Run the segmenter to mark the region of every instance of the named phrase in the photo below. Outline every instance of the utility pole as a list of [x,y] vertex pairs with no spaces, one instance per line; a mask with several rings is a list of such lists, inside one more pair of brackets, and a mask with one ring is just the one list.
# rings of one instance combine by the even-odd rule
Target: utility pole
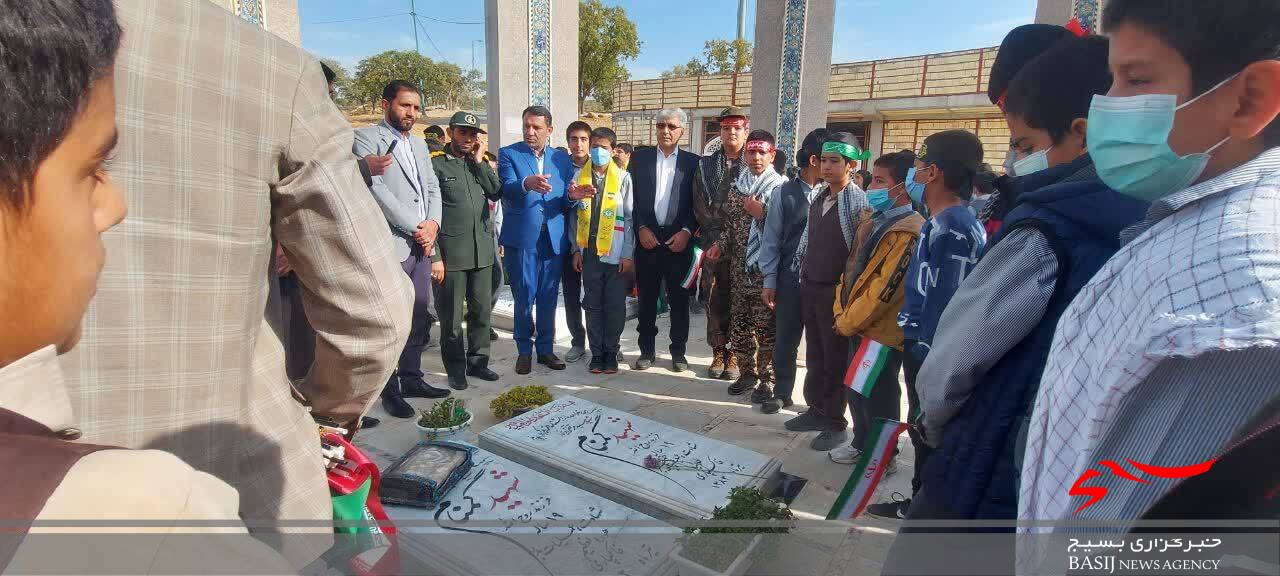
[[738,10],[737,33],[736,40],[731,48],[730,56],[734,61],[734,69],[731,79],[732,83],[731,92],[731,105],[737,105],[737,89],[739,72],[737,52],[737,48],[745,38],[746,18],[747,0],[739,0]]
[[739,0],[737,27],[737,39],[742,41],[745,37],[746,19],[747,0]]
[[475,48],[477,43],[484,43],[484,40],[473,40],[471,43],[471,69],[476,70],[476,63],[475,54],[476,56]]
[[[410,14],[411,16],[411,26],[413,29],[415,44],[415,52],[421,55],[418,34],[418,24],[415,5],[415,0],[410,0],[411,8]],[[740,22],[741,20],[741,9],[740,7]],[[742,28],[742,24],[740,24],[740,29]]]

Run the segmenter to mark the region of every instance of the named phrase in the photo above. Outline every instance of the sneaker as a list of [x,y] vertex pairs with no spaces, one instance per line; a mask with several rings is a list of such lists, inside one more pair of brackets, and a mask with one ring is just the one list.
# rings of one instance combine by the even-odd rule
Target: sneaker
[[642,353],[632,365],[633,370],[641,371],[646,370],[652,366],[655,360],[654,355],[646,355]]
[[689,369],[688,361],[683,354],[672,354],[672,360],[671,371],[678,373],[686,371]]
[[768,400],[772,399],[774,394],[772,387],[768,382],[761,381],[755,388],[751,396],[751,402],[755,404],[761,404]]
[[727,389],[728,394],[735,396],[742,395],[755,388],[759,383],[758,379],[753,375],[749,374],[742,374]]
[[828,452],[829,459],[837,464],[850,465],[857,463],[861,458],[862,454],[861,449],[855,447],[851,444],[846,444],[837,447]]
[[725,354],[723,350],[715,349],[717,350],[713,350],[713,360],[708,370],[707,377],[714,379],[720,379],[724,373],[725,365]]
[[810,447],[816,451],[827,452],[841,445],[848,443],[848,433],[843,429],[838,430],[827,430],[822,432],[811,441]]
[[566,354],[565,359],[564,357],[565,362],[572,363],[579,361],[586,356],[586,351],[584,346],[580,344],[573,344]]
[[822,431],[828,427],[828,423],[826,419],[819,416],[811,410],[800,414],[784,423],[785,430],[796,432]]
[[767,414],[774,414],[780,411],[781,409],[790,407],[794,404],[790,399],[771,398],[762,403],[761,406],[762,413]]
[[603,364],[604,370],[604,374],[617,374],[619,371],[619,362],[616,354],[607,354]]
[[867,506],[866,511],[868,514],[882,518],[898,520],[905,520],[911,503],[911,499],[905,497],[900,493],[894,491],[891,495],[891,501],[883,503],[874,504]]
[[604,372],[604,363],[602,358],[598,356],[593,355],[590,362],[589,367],[589,372],[592,374],[600,374]]

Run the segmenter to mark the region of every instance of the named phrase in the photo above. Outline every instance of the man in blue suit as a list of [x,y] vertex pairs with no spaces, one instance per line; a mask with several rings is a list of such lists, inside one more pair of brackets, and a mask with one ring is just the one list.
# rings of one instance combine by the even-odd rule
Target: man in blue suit
[[504,220],[499,240],[505,251],[504,264],[509,278],[515,305],[514,337],[518,348],[516,374],[528,374],[531,370],[535,331],[537,361],[554,370],[563,370],[566,364],[553,353],[555,319],[563,259],[569,248],[566,226],[567,214],[578,205],[577,200],[594,192],[590,185],[580,187],[573,183],[574,174],[569,155],[548,146],[548,139],[553,129],[551,112],[543,106],[531,106],[522,112],[523,141],[501,148],[498,161],[498,173],[502,183],[502,206]]

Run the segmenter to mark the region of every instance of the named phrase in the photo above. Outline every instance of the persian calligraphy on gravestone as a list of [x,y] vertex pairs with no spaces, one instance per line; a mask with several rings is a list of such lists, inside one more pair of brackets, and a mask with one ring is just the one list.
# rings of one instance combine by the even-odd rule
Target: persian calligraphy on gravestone
[[662,519],[702,519],[710,516],[715,507],[726,504],[731,488],[744,485],[771,489],[782,463],[752,451],[573,397],[567,396],[480,433],[480,447],[637,510]]
[[[452,574],[653,574],[664,567],[680,531],[645,515],[485,451],[475,451],[472,470],[447,495],[435,510],[396,506],[386,508],[393,521],[400,522],[401,546],[426,564]],[[426,526],[411,521],[429,521]]]

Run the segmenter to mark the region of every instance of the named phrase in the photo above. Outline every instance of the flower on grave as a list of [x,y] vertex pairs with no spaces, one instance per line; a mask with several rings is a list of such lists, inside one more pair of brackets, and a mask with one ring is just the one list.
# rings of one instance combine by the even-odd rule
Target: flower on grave
[[660,465],[659,459],[652,455],[649,455],[644,458],[643,464],[645,468],[650,469],[657,469]]

